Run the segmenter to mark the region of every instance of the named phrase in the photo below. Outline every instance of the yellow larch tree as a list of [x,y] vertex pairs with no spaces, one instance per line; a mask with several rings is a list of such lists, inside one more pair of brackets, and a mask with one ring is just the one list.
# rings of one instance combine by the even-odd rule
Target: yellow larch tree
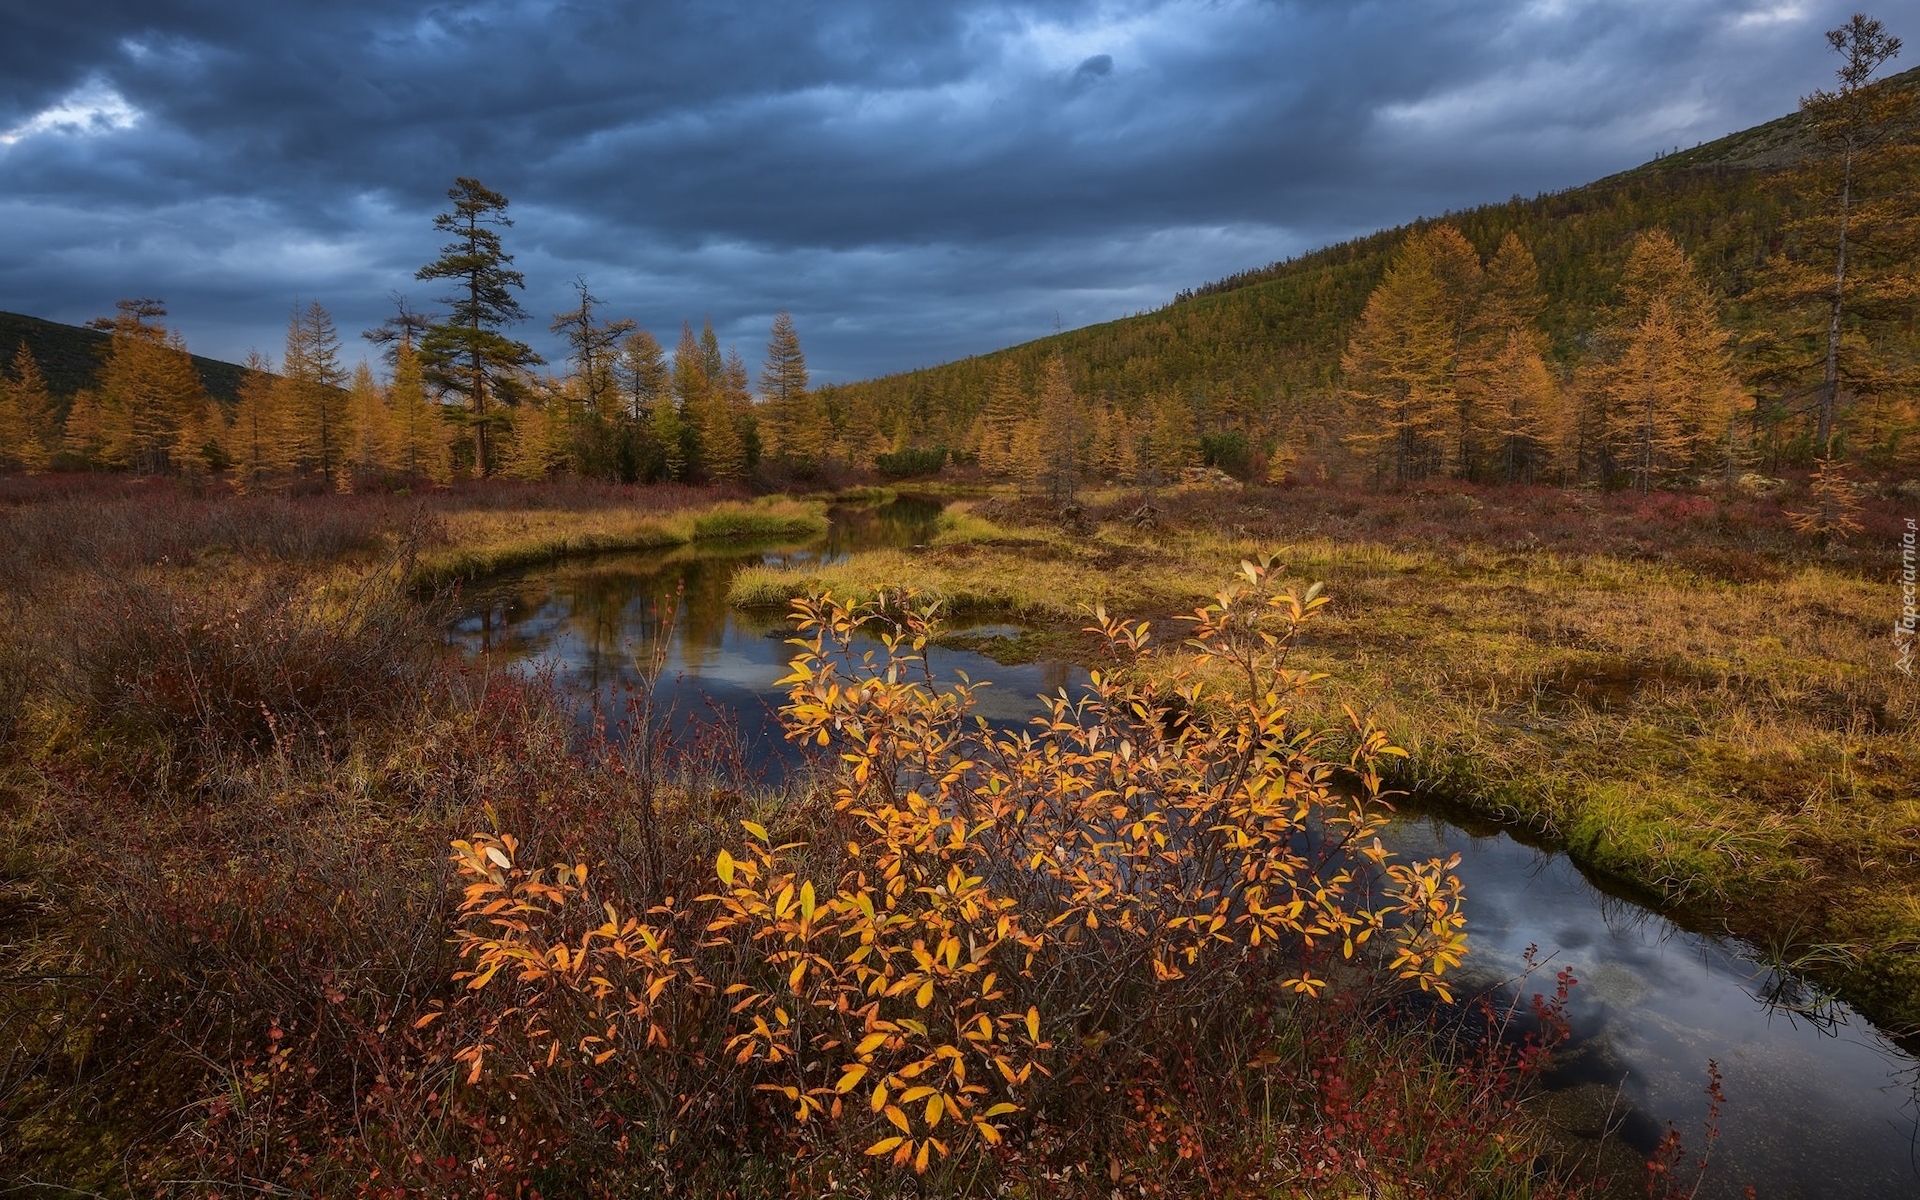
[[238,393],[231,424],[226,429],[226,454],[232,464],[232,477],[235,485],[247,490],[258,488],[291,471],[297,458],[287,415],[282,405],[283,395],[266,357],[256,351],[249,355]]
[[36,358],[23,340],[14,356],[10,373],[0,373],[0,468],[35,473],[46,471],[52,460],[53,409],[50,395]]
[[1410,234],[1394,256],[1380,285],[1370,296],[1344,354],[1345,394],[1353,410],[1347,442],[1372,466],[1377,480],[1402,485],[1421,480],[1443,469],[1449,457],[1447,439],[1459,408],[1454,367],[1457,350],[1456,304],[1431,231]]

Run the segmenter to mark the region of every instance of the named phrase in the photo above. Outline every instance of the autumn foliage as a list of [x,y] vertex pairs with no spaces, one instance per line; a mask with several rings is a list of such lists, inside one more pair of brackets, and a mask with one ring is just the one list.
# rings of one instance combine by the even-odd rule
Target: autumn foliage
[[643,898],[609,885],[584,853],[549,865],[512,833],[494,830],[455,842],[453,862],[465,884],[458,925],[461,997],[419,1019],[458,1025],[465,1086],[501,1081],[638,1100],[664,1124],[745,1106],[765,1144],[802,1156],[853,1152],[914,1174],[980,1156],[1032,1154],[1088,1113],[1087,1092],[1134,1095],[1154,1056],[1295,995],[1303,1001],[1376,968],[1443,997],[1464,948],[1459,885],[1447,862],[1396,863],[1380,845],[1379,758],[1397,753],[1379,733],[1359,728],[1350,753],[1324,760],[1320,736],[1293,727],[1288,705],[1315,677],[1285,666],[1290,642],[1326,599],[1278,588],[1272,568],[1248,563],[1237,582],[1188,618],[1198,664],[1230,668],[1240,686],[1216,697],[1190,669],[1144,670],[1163,653],[1144,624],[1095,615],[1117,669],[1093,673],[1082,696],[1056,695],[1028,729],[1002,729],[974,715],[976,684],[936,682],[924,658],[937,615],[909,591],[850,605],[826,596],[800,601],[786,715],[790,737],[819,751],[813,800],[741,827],[703,880],[674,881]]

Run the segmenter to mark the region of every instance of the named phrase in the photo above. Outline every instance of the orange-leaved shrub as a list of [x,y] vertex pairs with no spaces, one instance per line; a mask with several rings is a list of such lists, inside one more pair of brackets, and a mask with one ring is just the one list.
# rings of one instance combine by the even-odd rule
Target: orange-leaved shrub
[[[1021,729],[996,726],[975,712],[977,684],[936,679],[925,656],[937,633],[936,608],[909,590],[850,604],[828,595],[800,601],[785,717],[790,737],[816,750],[816,790],[719,851],[705,879],[668,880],[645,898],[601,887],[603,871],[580,855],[552,866],[500,829],[455,842],[453,862],[465,881],[458,936],[463,996],[420,1022],[453,1017],[469,1084],[500,1076],[550,1091],[583,1088],[623,1113],[653,1114],[645,1136],[665,1145],[691,1115],[727,1110],[768,1147],[878,1160],[885,1168],[920,1173],[993,1153],[1017,1157],[1112,1119],[1141,1064],[1205,1051],[1200,1040],[1287,995],[1301,1002],[1377,970],[1442,997],[1464,950],[1461,888],[1449,861],[1396,862],[1381,843],[1380,759],[1400,753],[1358,719],[1345,754],[1292,720],[1293,701],[1319,677],[1288,666],[1289,647],[1326,598],[1280,587],[1272,564],[1247,563],[1231,585],[1187,619],[1190,637],[1169,650],[1143,624],[1094,614],[1116,661]],[[1225,669],[1237,682],[1217,695],[1199,681]]]

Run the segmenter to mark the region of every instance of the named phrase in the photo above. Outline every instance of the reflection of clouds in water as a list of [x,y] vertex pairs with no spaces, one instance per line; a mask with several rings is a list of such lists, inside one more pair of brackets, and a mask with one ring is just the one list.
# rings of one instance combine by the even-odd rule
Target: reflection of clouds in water
[[1650,1141],[1671,1120],[1698,1146],[1708,1060],[1716,1060],[1724,1074],[1728,1105],[1722,1116],[1723,1141],[1702,1197],[1737,1197],[1744,1182],[1759,1182],[1768,1197],[1910,1197],[1920,1194],[1920,1171],[1912,1151],[1917,1126],[1909,1078],[1914,1064],[1860,1018],[1842,1009],[1838,1037],[1760,1002],[1769,978],[1736,943],[1689,932],[1641,906],[1605,893],[1586,880],[1566,857],[1524,847],[1506,836],[1478,837],[1435,820],[1409,817],[1397,822],[1389,842],[1407,856],[1461,853],[1472,964],[1514,975],[1521,969],[1525,947],[1536,942],[1549,963],[1525,990],[1547,990],[1553,971],[1565,966],[1579,978],[1569,1009],[1576,1038],[1593,1058],[1569,1071],[1568,1082],[1592,1079],[1603,1062],[1621,1069],[1625,1100],[1637,1109],[1636,1141]]

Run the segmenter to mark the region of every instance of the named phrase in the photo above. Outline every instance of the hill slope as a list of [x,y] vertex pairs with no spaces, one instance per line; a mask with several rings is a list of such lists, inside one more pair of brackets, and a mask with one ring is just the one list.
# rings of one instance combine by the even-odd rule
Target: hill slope
[[[10,363],[16,348],[24,342],[35,356],[54,396],[65,399],[81,388],[92,386],[110,340],[108,333],[54,322],[20,314],[0,312],[0,363]],[[196,355],[191,358],[209,395],[228,405],[235,402],[245,367]]]
[[[1263,403],[1321,393],[1336,377],[1348,333],[1398,245],[1413,230],[1442,220],[1456,225],[1485,256],[1513,231],[1534,250],[1549,303],[1542,319],[1558,360],[1572,360],[1610,294],[1633,237],[1645,229],[1664,226],[1691,253],[1713,288],[1729,302],[1727,318],[1737,330],[1748,322],[1740,301],[1779,236],[1791,198],[1781,170],[1805,157],[1803,119],[1796,113],[1565,192],[1491,204],[1367,236],[1198,287],[1158,311],[1083,328],[932,368],[822,389],[835,411],[872,406],[886,427],[919,439],[957,444],[982,403],[990,378],[1001,362],[1012,357],[1032,379],[1051,354],[1063,354],[1077,392],[1133,409],[1148,395],[1185,395],[1203,410],[1229,396]],[[1920,68],[1887,79],[1882,86],[1920,88]]]

